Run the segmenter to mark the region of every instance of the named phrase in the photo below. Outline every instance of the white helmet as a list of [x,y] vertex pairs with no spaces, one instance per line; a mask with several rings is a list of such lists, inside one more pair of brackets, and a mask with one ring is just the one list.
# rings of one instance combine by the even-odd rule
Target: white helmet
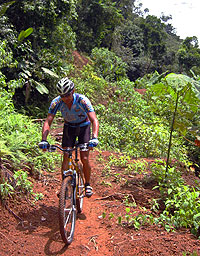
[[57,84],[57,89],[58,93],[62,95],[63,94],[70,93],[74,88],[74,84],[69,78],[65,77],[66,78],[62,78]]

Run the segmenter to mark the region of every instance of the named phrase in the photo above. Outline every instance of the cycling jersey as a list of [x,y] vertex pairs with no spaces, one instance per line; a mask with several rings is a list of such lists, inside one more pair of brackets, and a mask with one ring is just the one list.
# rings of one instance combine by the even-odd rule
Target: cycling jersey
[[[94,112],[94,110],[89,99],[83,95],[76,93],[74,93],[73,96],[73,103],[71,109],[69,109],[67,105],[63,102],[60,96],[59,96],[52,100],[52,101],[49,108],[49,113],[54,115],[56,114],[59,109],[66,123],[74,124],[75,125],[81,123],[80,126],[84,126],[90,124],[90,122],[87,115],[88,112]],[[85,119],[85,123],[84,121]]]

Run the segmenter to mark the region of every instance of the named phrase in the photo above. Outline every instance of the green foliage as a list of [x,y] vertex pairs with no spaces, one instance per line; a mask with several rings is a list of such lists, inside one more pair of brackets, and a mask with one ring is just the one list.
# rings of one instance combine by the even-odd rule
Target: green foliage
[[[169,145],[170,131],[170,119],[174,110],[175,98],[174,96],[175,92],[180,91],[183,93],[180,98],[181,102],[180,109],[178,109],[178,122],[176,122],[176,131],[173,132],[173,147],[171,147],[171,157],[177,158],[184,161],[188,149],[183,145],[183,137],[179,136],[179,132],[183,131],[183,127],[192,126],[192,117],[194,117],[198,102],[196,96],[195,85],[199,83],[190,78],[183,75],[177,75],[171,74],[163,78],[164,74],[159,75],[156,71],[153,75],[139,80],[136,84],[143,85],[150,89],[143,95],[138,94],[134,89],[135,84],[126,79],[110,84],[109,84],[95,73],[91,65],[87,65],[81,72],[79,78],[74,79],[78,92],[82,93],[90,98],[95,107],[96,112],[101,125],[100,134],[101,145],[105,148],[116,151],[123,151],[134,157],[166,157],[167,152]],[[191,97],[194,97],[193,104],[188,93],[191,89]],[[180,123],[183,123],[183,125],[178,129]],[[96,102],[103,102],[97,105]]]
[[15,3],[15,1],[11,1],[0,5],[0,16],[3,16],[9,7],[14,3]]
[[[2,91],[3,87],[8,87],[8,91],[14,95],[16,90],[16,89],[21,88],[25,85],[26,85],[26,89],[25,102],[27,103],[28,99],[30,95],[30,86],[32,86],[36,88],[41,94],[46,93],[48,94],[48,89],[41,83],[33,79],[33,74],[34,68],[31,72],[32,65],[34,64],[27,61],[26,64],[24,61],[23,63],[19,61],[13,60],[13,52],[8,50],[10,49],[8,48],[7,47],[8,43],[7,41],[4,41],[0,42],[0,55],[1,59],[0,64],[0,69],[1,78],[0,91],[1,89]],[[12,70],[18,67],[21,66],[21,72],[19,72],[19,79],[13,79],[9,81],[6,84],[6,77],[1,71],[1,70],[6,68]],[[32,32],[28,30],[21,34],[21,35],[19,40],[23,40],[23,37],[26,37]],[[23,48],[23,45],[18,46]]]
[[33,32],[33,28],[29,28],[24,31],[24,30],[21,31],[18,37],[18,41],[21,42],[22,41],[27,37]]
[[157,187],[160,191],[165,204],[165,209],[157,220],[165,226],[166,230],[170,231],[174,229],[183,227],[191,229],[191,232],[197,236],[199,236],[200,218],[200,213],[199,215],[200,207],[199,198],[200,192],[199,188],[196,188],[185,185],[184,181],[181,177],[181,173],[175,168],[170,168],[166,176],[165,173],[165,169],[163,165],[158,163],[152,164],[152,171],[153,175],[158,182],[159,186]]
[[180,69],[183,73],[184,70],[188,75],[193,67],[197,72],[199,75],[199,71],[194,67],[198,67],[200,62],[200,50],[198,45],[198,41],[197,37],[193,36],[195,37],[186,37],[179,49],[178,54],[178,60],[180,65]]
[[7,148],[6,143],[6,141],[4,140],[0,140],[0,157],[5,156],[3,155],[8,155],[6,156],[11,155],[12,155],[11,151]]
[[153,98],[157,101],[159,98],[162,99],[162,105],[164,104],[168,111],[171,112],[171,122],[169,142],[167,160],[166,169],[166,173],[168,168],[171,148],[172,144],[173,131],[176,130],[182,134],[186,135],[188,128],[192,123],[192,120],[197,112],[199,107],[200,102],[195,84],[199,82],[185,75],[179,74],[175,74],[171,73],[164,78],[161,82],[150,86],[150,90],[154,92]]
[[198,253],[195,251],[191,253],[189,252],[183,252],[183,254],[181,255],[186,256],[198,256]]
[[[142,226],[156,224],[163,225],[168,232],[173,231],[180,228],[189,228],[195,236],[199,237],[200,221],[200,213],[199,215],[200,205],[199,200],[200,190],[199,186],[195,188],[195,187],[186,185],[182,177],[182,173],[174,167],[170,168],[166,176],[165,173],[165,161],[161,160],[157,160],[156,162],[151,165],[152,175],[153,179],[159,184],[152,189],[159,189],[161,194],[161,198],[152,200],[152,205],[151,210],[152,210],[160,215],[156,217],[145,208],[140,208],[140,212],[131,209],[137,206],[135,202],[129,202],[129,195],[125,196],[123,203],[126,205],[126,209],[125,214],[122,214],[118,217],[111,213],[108,216],[108,220],[114,219],[118,219],[118,224],[136,228],[134,229],[139,230]],[[160,214],[160,206],[158,200],[164,202],[165,208]],[[111,163],[115,163],[112,156]],[[106,216],[106,214],[104,214],[104,219]]]
[[8,86],[8,90],[13,96],[16,88],[18,88],[22,87],[22,79],[14,80],[10,80],[7,84],[6,81],[6,76],[2,73],[2,69],[9,68],[11,69],[17,66],[17,64],[18,64],[16,60],[14,62],[13,58],[13,54],[12,52],[8,50],[8,43],[5,39],[4,41],[0,41],[0,92],[2,92],[6,86],[7,88]]
[[112,51],[125,62],[127,66],[126,71],[127,69],[127,74],[130,80],[135,81],[139,76],[143,76],[145,73],[144,67],[146,64],[146,60],[142,57],[144,52],[144,38],[143,31],[136,23],[134,19],[134,21],[130,20],[127,20],[122,24],[115,29],[115,32],[113,36]]
[[[12,177],[12,182],[9,181],[11,180],[5,181],[3,180],[2,184],[0,184],[0,197],[2,201],[4,201],[10,198],[22,197],[25,195],[30,199],[34,199],[35,201],[39,200],[43,198],[43,194],[41,193],[38,194],[33,192],[33,185],[31,181],[29,180],[28,173],[24,171],[20,170],[19,171],[15,171],[13,176]],[[32,201],[33,203],[35,202],[33,201]]]
[[[32,194],[32,187],[24,170],[40,176],[42,168],[53,170],[54,159],[53,155],[48,155],[39,151],[37,145],[40,140],[40,127],[34,123],[31,119],[16,112],[11,99],[14,95],[16,104],[22,113],[28,110],[31,115],[43,118],[46,113],[48,102],[55,94],[55,84],[61,76],[72,76],[77,92],[84,94],[91,100],[95,108],[100,124],[100,148],[126,153],[116,159],[112,156],[109,164],[105,165],[104,174],[111,175],[111,164],[123,168],[129,173],[135,171],[144,172],[147,164],[138,160],[131,164],[129,163],[130,157],[166,157],[167,152],[171,157],[183,161],[188,153],[188,145],[183,145],[183,135],[188,135],[188,128],[198,124],[200,90],[199,79],[199,50],[196,38],[186,38],[176,56],[180,41],[172,32],[172,28],[167,26],[154,16],[139,17],[140,9],[135,10],[134,1],[76,1],[70,0],[36,1],[14,1],[0,5],[0,133],[0,157],[9,161],[15,171],[15,176],[18,186]],[[170,167],[167,173],[163,165],[159,165],[158,170],[153,172],[160,185],[160,190],[163,196],[167,196],[166,210],[158,221],[164,223],[169,222],[164,226],[169,230],[180,226],[191,227],[197,235],[199,224],[199,206],[197,198],[199,191],[186,187],[180,178],[180,174]],[[133,212],[128,207],[125,216],[119,216],[118,220],[138,229],[142,223],[152,222],[152,216]],[[78,71],[73,65],[72,51],[77,48],[92,55],[89,64]],[[1,187],[3,198],[13,194],[13,190],[10,184],[5,182]],[[191,68],[194,79],[184,75],[172,73],[165,76],[167,68],[173,72],[178,70],[180,64],[180,72],[185,71],[188,75]],[[147,92],[143,95],[136,93],[135,88],[147,88]],[[115,181],[120,182],[120,173],[114,173]],[[185,205],[187,196],[189,198],[187,207],[179,208],[178,204]],[[189,218],[185,223],[184,215]],[[133,81],[138,77],[137,81],[131,82],[127,76]],[[107,182],[103,181],[104,185],[111,185]],[[167,184],[167,189],[163,184],[165,180]],[[152,207],[157,209],[156,202]],[[155,72],[142,77],[146,73]],[[123,16],[126,20],[122,24]],[[111,213],[109,219],[114,217]],[[125,203],[130,206],[128,200]]]
[[126,195],[123,202],[125,205],[125,206],[130,207],[136,207],[137,205],[134,198],[131,198],[131,202],[129,199],[129,195]]
[[145,76],[138,78],[135,82],[135,88],[142,89],[146,89],[152,86],[153,85],[161,82],[162,78],[164,78],[166,74],[166,72],[165,72],[161,74],[159,74],[156,70],[154,73],[145,75]]
[[11,185],[6,181],[7,182],[2,182],[4,183],[0,184],[0,192],[1,200],[5,200],[6,199],[13,194],[14,194],[14,189],[12,185]]
[[41,94],[48,94],[49,92],[49,91],[45,85],[41,83],[34,80],[30,80],[30,83],[35,85],[35,87],[39,92]]
[[23,193],[27,194],[28,192],[31,193],[33,192],[33,187],[32,183],[28,180],[28,176],[27,172],[25,172],[21,170],[20,170],[16,172],[15,172],[13,176],[16,182],[16,189],[19,188],[20,188],[20,191],[21,189]]
[[[163,123],[161,118],[153,114],[148,103],[142,95],[138,94],[134,89],[134,84],[127,80],[122,80],[122,81],[115,83],[113,89],[114,93],[113,94],[112,100],[108,101],[106,107],[99,105],[96,107],[96,111],[101,124],[100,136],[102,144],[103,145],[110,149],[125,151],[132,156],[139,157],[157,156],[160,157],[164,156],[166,153],[169,135],[167,126]],[[176,143],[180,144],[181,143],[176,136]],[[175,154],[176,149],[174,149]]]
[[[104,79],[98,76],[94,69],[91,65],[87,64],[80,73],[78,77],[77,78],[73,78],[73,82],[76,84],[76,88],[77,92],[85,95],[90,99],[92,103],[96,105],[96,102],[100,102],[109,100],[109,96],[108,93],[109,89],[109,85],[107,81]],[[101,108],[104,108],[103,104]]]
[[15,112],[14,107],[12,102],[9,98],[9,95],[4,92],[6,94],[1,93],[0,102],[0,121],[1,139],[3,143],[1,146],[4,149],[1,152],[2,159],[9,159],[12,163],[14,169],[27,168],[34,174],[41,173],[42,168],[53,168],[54,157],[52,155],[51,157],[47,156],[39,150],[37,145],[41,138],[41,132],[38,125],[32,122],[29,118]]
[[141,22],[140,26],[144,32],[144,47],[146,54],[150,57],[148,66],[146,67],[146,71],[148,72],[151,66],[151,64],[152,60],[156,61],[158,67],[159,65],[159,60],[164,53],[165,55],[166,50],[165,41],[166,37],[166,33],[164,30],[164,24],[155,16],[148,15],[145,20]]
[[112,37],[115,27],[119,25],[121,21],[122,17],[119,10],[115,6],[115,2],[108,0],[97,1],[89,0],[84,1],[80,1],[77,10],[78,15],[78,19],[73,21],[73,29],[76,33],[77,37],[77,47],[80,51],[89,53],[90,55],[92,49],[96,47],[100,48],[101,47],[105,47],[109,48],[112,43]]
[[[69,55],[75,46],[75,35],[69,24],[69,20],[76,17],[76,5],[77,1],[48,1],[27,1],[14,1],[0,6],[4,11],[0,17],[2,26],[0,30],[0,38],[7,46],[3,48],[8,57],[13,57],[13,62],[16,65],[8,65],[10,61],[6,58],[2,59],[7,62],[0,70],[4,79],[8,82],[5,86],[12,85],[12,91],[14,95],[16,90],[20,88],[15,96],[16,106],[22,107],[30,112],[29,103],[34,108],[40,105],[38,100],[48,99],[46,95],[43,96],[39,94],[48,94],[50,91],[50,97],[54,91],[52,88],[57,81],[57,79],[42,71],[42,67],[46,68],[58,75],[66,75],[65,67],[67,66],[63,59],[70,59]],[[0,47],[0,52],[2,52],[2,47]]]
[[109,159],[109,164],[113,166],[124,167],[126,167],[130,159],[130,157],[125,155],[121,155],[120,157],[120,155],[117,157],[112,154],[110,155],[108,161]]
[[114,81],[122,80],[122,79],[126,78],[126,72],[127,66],[120,58],[116,56],[114,52],[110,51],[106,48],[94,48],[92,51],[91,57],[94,62],[94,67],[97,72],[99,76],[101,76],[106,80],[111,82]]
[[11,99],[12,94],[10,94],[3,89],[0,93],[0,131],[1,135],[0,142],[0,156],[2,161],[1,165],[4,166],[4,161],[9,163],[10,169],[14,172],[13,177],[13,184],[8,180],[4,180],[1,185],[1,190],[0,194],[2,200],[5,200],[12,196],[23,196],[25,193],[30,199],[38,200],[42,198],[42,194],[35,194],[33,191],[33,186],[31,181],[29,180],[28,173],[32,173],[33,177],[37,177],[42,174],[43,169],[52,171],[54,170],[55,162],[58,156],[51,155],[49,156],[41,151],[38,147],[38,143],[41,139],[41,128],[30,119],[30,118],[16,112],[13,103]]
[[[153,216],[153,215],[147,213],[145,208],[141,209],[144,213],[138,213],[135,211],[132,212],[130,207],[126,207],[125,213],[124,216],[116,216],[112,213],[113,212],[109,213],[108,218],[109,220],[113,219],[117,219],[117,223],[120,225],[131,227],[132,227],[136,230],[139,230],[141,227],[142,226],[149,224],[153,224],[154,221]],[[102,218],[106,218],[106,214],[105,211],[102,215]]]
[[141,23],[141,27],[144,31],[144,42],[145,50],[151,54],[152,54],[153,59],[157,59],[160,54],[164,53],[165,48],[164,41],[163,39],[166,37],[166,33],[163,32],[164,25],[161,21],[160,19],[159,19],[155,16],[148,15],[145,20]]
[[[112,48],[119,57],[122,53],[122,59],[126,58],[127,62],[130,66],[130,60],[134,61],[135,58],[141,55],[144,49],[143,38],[143,32],[141,28],[134,22],[130,20],[128,20],[120,26],[116,28],[114,36],[114,41],[112,45]],[[125,53],[126,51],[128,54]],[[123,53],[124,50],[124,54]]]
[[144,160],[135,160],[131,163],[129,163],[126,169],[126,172],[129,174],[133,173],[137,173],[144,174],[146,169],[148,165],[148,162]]
[[51,41],[52,49],[52,54],[54,54],[56,56],[60,55],[61,58],[65,60],[67,57],[75,47],[76,35],[70,26],[68,22],[64,19],[59,22],[61,23],[57,25],[52,33],[51,38],[49,38],[50,43]]
[[5,40],[0,42],[0,69],[2,69],[4,67],[12,67],[17,65],[17,61],[13,62],[13,53],[11,51],[7,51],[7,41]]
[[[126,208],[126,212],[125,217],[124,216],[125,221],[121,223],[128,225],[129,227],[133,227],[137,230],[139,230],[141,226],[143,226],[147,224],[152,224],[153,222],[153,216],[147,213],[146,214],[142,213],[139,213],[139,214],[135,211],[133,212],[132,213],[130,208]],[[146,211],[146,209],[143,209],[143,211]]]

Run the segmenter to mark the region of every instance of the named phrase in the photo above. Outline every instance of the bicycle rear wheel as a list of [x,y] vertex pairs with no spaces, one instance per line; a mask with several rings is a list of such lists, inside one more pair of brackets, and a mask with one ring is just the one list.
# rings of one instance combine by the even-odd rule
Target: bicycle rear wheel
[[76,202],[77,208],[77,212],[80,213],[82,212],[83,204],[84,192],[84,188],[83,173],[83,168],[81,164],[79,162],[79,168],[80,172],[77,173],[77,195]]
[[76,215],[76,211],[74,202],[75,198],[73,194],[74,194],[74,188],[72,184],[72,176],[68,176],[63,180],[62,184],[59,199],[59,218],[60,232],[63,242],[68,245],[72,242],[74,234],[75,228]]

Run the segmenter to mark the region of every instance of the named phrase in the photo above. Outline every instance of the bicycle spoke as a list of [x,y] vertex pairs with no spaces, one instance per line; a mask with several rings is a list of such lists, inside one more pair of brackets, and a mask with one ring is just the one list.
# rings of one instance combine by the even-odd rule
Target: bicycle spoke
[[[71,217],[72,209],[70,209],[68,214],[67,215],[67,219],[66,217],[64,228],[66,228],[66,224],[67,225],[69,220]],[[66,208],[65,211],[67,210]]]

